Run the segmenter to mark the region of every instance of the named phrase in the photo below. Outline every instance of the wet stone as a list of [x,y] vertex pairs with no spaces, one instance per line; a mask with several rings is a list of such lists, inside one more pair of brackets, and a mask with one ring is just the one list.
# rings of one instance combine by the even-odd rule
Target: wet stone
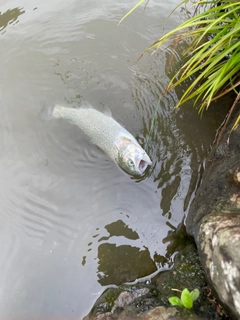
[[198,242],[200,245],[200,255],[205,263],[205,267],[209,276],[209,279],[220,300],[230,309],[230,313],[235,318],[240,318],[240,214],[228,212],[220,212],[209,215],[203,219],[198,236]]
[[231,319],[240,319],[240,126],[232,132],[228,143],[229,134],[238,114],[236,111],[235,114],[228,124],[219,144],[214,147],[208,159],[206,168],[203,175],[201,184],[191,205],[186,222],[186,226],[188,233],[194,237],[199,253],[201,263],[205,270],[209,285],[213,290],[220,303],[224,308]]
[[121,292],[117,299],[115,300],[114,305],[112,309],[112,313],[116,312],[115,311],[115,310],[122,309],[131,303],[138,298],[149,293],[150,290],[147,288],[142,288],[131,291],[133,292],[127,291]]

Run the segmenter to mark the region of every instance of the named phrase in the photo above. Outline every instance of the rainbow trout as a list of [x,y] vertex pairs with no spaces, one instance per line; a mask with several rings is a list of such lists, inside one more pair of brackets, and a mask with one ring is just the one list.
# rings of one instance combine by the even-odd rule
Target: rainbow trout
[[121,169],[131,175],[142,175],[148,166],[152,164],[151,160],[147,154],[138,143],[134,137],[116,121],[111,117],[111,113],[107,114],[104,114],[91,107],[90,103],[84,102],[84,106],[79,108],[69,108],[62,106],[56,105],[53,110],[52,115],[55,118],[63,118],[76,125],[88,136],[90,137],[91,141],[102,149],[112,160],[116,162]]

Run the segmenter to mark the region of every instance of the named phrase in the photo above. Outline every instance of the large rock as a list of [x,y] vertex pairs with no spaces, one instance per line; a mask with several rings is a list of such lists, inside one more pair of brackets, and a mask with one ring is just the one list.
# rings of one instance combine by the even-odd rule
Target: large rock
[[232,126],[236,118],[237,114],[229,123],[221,140],[218,146],[214,147],[208,160],[203,176],[201,185],[191,206],[186,222],[187,232],[193,236],[197,245],[201,261],[204,268],[210,284],[232,319],[240,319],[240,127],[231,133],[229,144],[226,143]]

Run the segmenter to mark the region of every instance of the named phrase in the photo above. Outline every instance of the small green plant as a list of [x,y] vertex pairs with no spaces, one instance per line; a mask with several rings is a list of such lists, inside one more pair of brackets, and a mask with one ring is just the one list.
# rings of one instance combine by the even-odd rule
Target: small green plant
[[169,301],[171,305],[176,306],[184,307],[188,309],[191,309],[193,306],[193,302],[198,299],[200,293],[198,289],[194,289],[191,293],[186,287],[185,289],[181,291],[176,289],[171,289],[175,291],[181,292],[181,296],[180,298],[176,296],[171,297],[167,300]]

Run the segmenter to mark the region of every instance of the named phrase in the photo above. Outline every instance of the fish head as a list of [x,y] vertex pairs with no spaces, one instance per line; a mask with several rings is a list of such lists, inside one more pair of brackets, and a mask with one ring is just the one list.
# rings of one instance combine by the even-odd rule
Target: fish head
[[152,165],[152,161],[151,160],[143,148],[138,144],[136,140],[132,140],[128,138],[121,138],[121,142],[118,146],[118,153],[116,161],[121,168],[123,170],[129,174],[134,175],[142,175],[145,171],[148,166]]

